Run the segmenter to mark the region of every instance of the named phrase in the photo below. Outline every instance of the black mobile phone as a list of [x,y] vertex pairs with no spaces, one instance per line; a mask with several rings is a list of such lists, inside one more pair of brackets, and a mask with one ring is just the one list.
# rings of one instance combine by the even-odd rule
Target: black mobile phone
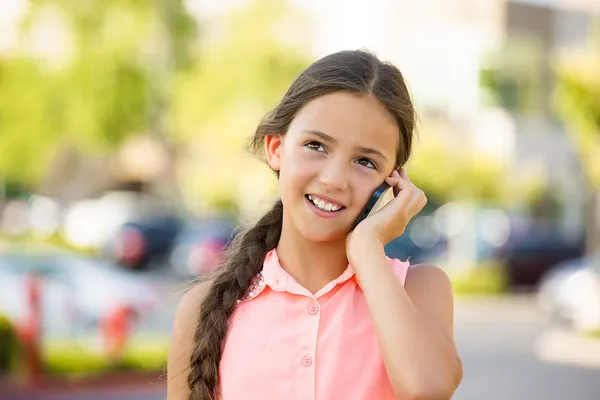
[[371,197],[363,209],[354,223],[352,230],[362,221],[369,216],[376,212],[380,210],[394,198],[394,193],[393,188],[386,181],[374,191]]

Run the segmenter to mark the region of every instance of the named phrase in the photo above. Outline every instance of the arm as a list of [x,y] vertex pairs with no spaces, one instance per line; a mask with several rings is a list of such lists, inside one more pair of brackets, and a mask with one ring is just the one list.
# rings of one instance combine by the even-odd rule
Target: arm
[[410,181],[405,170],[393,171],[386,181],[395,188],[395,198],[379,211],[361,222],[347,238],[347,256],[360,281],[373,321],[387,373],[397,396],[413,399],[442,400],[450,399],[462,379],[462,364],[455,348],[453,337],[453,295],[449,279],[443,271],[432,266],[421,266],[412,268],[405,285],[401,285],[391,268],[384,252],[384,245],[402,234],[411,218],[421,211],[427,202],[425,194]]
[[188,373],[191,353],[194,346],[194,335],[198,322],[200,310],[200,306],[207,294],[210,287],[210,282],[204,282],[195,286],[184,295],[181,300],[176,311],[168,356],[167,377],[167,400],[188,400],[190,393],[187,382]]
[[357,256],[352,261],[370,310],[386,370],[395,392],[398,397],[414,399],[443,400],[451,398],[462,378],[462,365],[454,343],[453,326],[453,297],[451,284],[446,274],[440,269],[430,265],[422,265],[410,268],[405,287],[398,281],[384,253],[383,246],[378,240],[361,237],[355,241],[361,243]]

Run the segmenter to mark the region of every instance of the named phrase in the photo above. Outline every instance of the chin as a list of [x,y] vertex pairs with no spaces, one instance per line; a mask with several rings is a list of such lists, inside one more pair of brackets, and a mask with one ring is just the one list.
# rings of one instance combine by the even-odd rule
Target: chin
[[323,243],[340,241],[345,240],[349,233],[349,229],[329,229],[322,227],[313,226],[309,226],[305,222],[298,229],[301,235],[311,242]]

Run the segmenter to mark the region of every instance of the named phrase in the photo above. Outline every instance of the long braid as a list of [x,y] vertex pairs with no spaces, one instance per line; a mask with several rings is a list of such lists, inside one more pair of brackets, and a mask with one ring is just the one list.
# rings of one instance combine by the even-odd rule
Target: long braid
[[245,232],[237,236],[224,256],[223,261],[207,295],[201,306],[199,321],[195,334],[195,347],[191,355],[188,385],[191,391],[190,400],[213,400],[219,388],[219,366],[222,355],[225,337],[227,333],[229,319],[233,312],[238,300],[246,292],[253,277],[261,271],[266,254],[277,246],[280,239],[283,215],[283,205],[279,200],[272,209],[260,219],[256,225]]

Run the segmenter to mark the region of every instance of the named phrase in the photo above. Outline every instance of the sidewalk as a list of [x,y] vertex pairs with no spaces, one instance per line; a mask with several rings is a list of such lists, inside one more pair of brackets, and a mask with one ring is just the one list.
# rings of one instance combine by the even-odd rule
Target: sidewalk
[[106,399],[127,394],[158,395],[166,392],[166,374],[161,371],[148,372],[144,371],[124,371],[91,376],[74,378],[54,377],[40,378],[35,384],[27,385],[21,382],[10,381],[5,379],[0,379],[0,398],[4,400],[13,399],[17,400],[24,399],[59,398],[87,398],[101,393]]
[[572,365],[600,369],[600,338],[584,336],[564,329],[552,329],[545,332],[540,336],[536,342],[534,349],[536,355],[541,359],[547,362],[568,365]]

